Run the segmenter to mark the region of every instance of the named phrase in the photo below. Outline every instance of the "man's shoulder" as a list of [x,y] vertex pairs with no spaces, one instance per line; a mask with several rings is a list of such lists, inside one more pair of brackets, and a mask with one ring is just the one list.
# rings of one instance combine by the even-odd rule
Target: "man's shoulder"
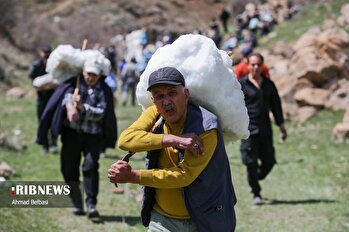
[[206,114],[211,117],[216,118],[217,118],[217,115],[208,109],[202,106],[199,106],[200,110],[201,108],[202,113]]
[[266,77],[262,75],[263,81],[265,84],[270,86],[271,85],[275,85],[273,81],[274,80],[270,80],[272,79]]
[[217,121],[218,119],[217,115],[205,107],[203,106],[192,103],[191,103],[187,105],[189,106],[187,107],[191,107],[192,109],[191,111],[195,118],[201,117],[196,114],[200,114],[202,118],[202,119],[212,121]]
[[32,66],[37,67],[42,66],[40,65],[44,65],[43,64],[41,59],[37,59],[32,62]]
[[206,131],[219,128],[218,118],[215,114],[203,107],[192,103],[188,103],[188,109],[187,118],[185,124],[185,133],[189,133],[187,132],[193,133],[200,134]]
[[242,85],[243,84],[247,83],[248,81],[248,75],[243,76],[240,80],[239,78],[239,81]]
[[155,105],[152,105],[150,106],[143,111],[145,113],[153,114],[157,114],[158,113]]

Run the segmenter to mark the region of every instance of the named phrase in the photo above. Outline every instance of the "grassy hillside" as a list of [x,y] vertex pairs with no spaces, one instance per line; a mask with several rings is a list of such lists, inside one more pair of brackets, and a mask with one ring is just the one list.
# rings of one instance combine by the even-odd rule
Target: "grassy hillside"
[[[237,231],[347,231],[349,227],[347,202],[349,202],[349,188],[347,181],[349,174],[348,142],[343,144],[336,144],[331,134],[331,129],[343,116],[343,112],[336,112],[324,111],[302,126],[288,122],[289,138],[284,144],[276,143],[278,164],[270,175],[262,184],[263,196],[269,200],[268,204],[257,207],[251,205],[251,198],[246,181],[245,167],[241,164],[238,143],[227,143],[227,150],[229,155],[238,201],[236,208],[238,221]],[[71,214],[70,209],[0,209],[0,231],[144,231],[139,219],[140,202],[139,204],[141,187],[132,185],[122,185],[126,190],[124,195],[114,195],[109,191],[113,186],[106,177],[108,167],[124,153],[116,149],[107,151],[107,156],[101,159],[100,175],[101,179],[99,201],[99,208],[102,215],[102,222],[95,224],[84,217],[76,217]],[[62,177],[59,170],[59,156],[51,154],[44,156],[39,156],[39,147],[33,143],[37,125],[35,115],[35,103],[34,98],[12,100],[1,96],[2,107],[0,114],[2,129],[10,134],[14,128],[22,131],[21,137],[28,145],[28,150],[21,152],[12,152],[5,150],[0,150],[0,160],[8,163],[18,172],[11,180],[41,181],[61,181]],[[138,107],[118,107],[116,109],[121,130],[134,120],[141,111]],[[132,159],[131,164],[136,168],[143,168],[144,162],[139,159]],[[279,131],[275,130],[275,140],[277,141]],[[139,158],[145,154],[137,154]]]
[[325,19],[331,19],[336,20],[340,14],[341,6],[349,2],[346,0],[334,0],[332,1],[321,1],[325,3],[311,4],[306,7],[302,8],[301,12],[295,16],[292,20],[286,21],[276,26],[274,31],[276,36],[266,40],[264,38],[260,43],[262,47],[270,48],[278,41],[283,41],[287,43],[291,43],[296,41],[302,34],[306,32],[309,28],[319,26],[323,23]]

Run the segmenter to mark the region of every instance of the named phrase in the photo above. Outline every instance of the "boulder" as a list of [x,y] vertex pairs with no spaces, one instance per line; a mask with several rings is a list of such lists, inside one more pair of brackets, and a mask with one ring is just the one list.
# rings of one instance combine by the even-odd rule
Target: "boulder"
[[14,175],[16,173],[14,169],[9,165],[5,162],[1,162],[0,167],[0,176],[7,177]]
[[344,16],[340,15],[336,20],[336,22],[339,26],[344,27],[348,27],[349,26],[347,21],[346,20]]
[[333,131],[334,136],[338,139],[341,140],[349,138],[349,123],[337,123],[335,127],[334,126],[332,133]]
[[297,82],[298,81],[290,76],[284,75],[272,75],[271,77],[277,87],[280,97],[287,102],[294,102],[293,97],[295,90],[295,89]]
[[[324,32],[319,35],[315,41],[315,46],[318,52],[317,56],[322,57],[322,55],[329,55],[332,59],[336,59],[337,58],[337,54],[338,52],[342,52],[343,50],[344,49],[349,47],[349,35],[344,30],[337,27],[335,27],[324,31]],[[328,42],[331,41],[330,43]]]
[[270,55],[269,57],[268,55],[268,60],[265,64],[269,67],[270,75],[271,73],[271,77],[275,76],[284,75],[288,75],[289,77],[289,71],[288,73],[289,67],[289,60],[284,58],[280,56],[276,56]]
[[10,89],[6,92],[6,96],[9,97],[18,98],[22,98],[24,97],[26,93],[25,90],[21,89],[23,88],[18,87],[14,87]]
[[271,50],[271,53],[276,56],[280,56],[284,58],[291,58],[294,52],[291,46],[283,42],[280,41],[276,43]]
[[27,147],[27,146],[22,140],[19,136],[9,136],[2,132],[0,132],[0,148],[2,148],[15,151],[22,151],[28,148]]
[[298,104],[302,106],[311,106],[315,107],[319,109],[324,108],[326,100],[329,94],[328,90],[317,88],[304,88],[298,91],[297,91],[294,97]]
[[293,118],[300,123],[303,123],[313,116],[317,113],[317,109],[315,107],[309,106],[303,106],[305,107],[301,107],[296,110],[296,116]]
[[321,28],[323,30],[331,29],[332,28],[336,26],[337,26],[337,24],[336,20],[330,19],[324,19],[326,20],[322,23]]
[[294,52],[300,51],[306,47],[312,47],[315,42],[317,35],[316,33],[308,33],[310,32],[303,34],[297,41],[293,46],[292,48]]
[[[324,85],[330,80],[337,79],[345,73],[348,73],[349,68],[347,64],[348,62],[348,55],[346,51],[349,47],[349,35],[344,30],[337,28],[331,28],[321,33],[315,32],[309,32],[303,35],[296,43],[293,47],[295,53],[292,57],[291,61],[289,65],[290,69],[290,73],[298,79],[308,79],[317,86],[320,87]],[[327,42],[331,40],[331,43]]]
[[349,9],[349,3],[342,5],[341,10],[341,15],[344,19],[347,25],[349,25],[349,13],[348,15]]
[[297,104],[290,103],[286,102],[282,102],[283,113],[286,120],[287,119],[292,119],[296,118],[297,114],[297,110],[298,108]]
[[342,79],[343,80],[339,81],[338,88],[331,93],[328,100],[326,101],[325,106],[334,110],[347,110],[349,106],[349,81]]

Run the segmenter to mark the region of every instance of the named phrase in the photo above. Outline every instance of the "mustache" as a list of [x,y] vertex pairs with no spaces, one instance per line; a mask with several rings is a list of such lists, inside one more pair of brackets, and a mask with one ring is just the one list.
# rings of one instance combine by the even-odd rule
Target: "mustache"
[[173,103],[169,103],[171,104],[165,105],[162,106],[163,110],[167,111],[168,110],[175,110],[175,105]]

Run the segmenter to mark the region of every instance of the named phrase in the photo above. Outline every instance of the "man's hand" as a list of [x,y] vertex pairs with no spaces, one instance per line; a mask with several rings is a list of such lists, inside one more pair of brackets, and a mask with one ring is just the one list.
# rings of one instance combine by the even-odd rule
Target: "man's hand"
[[67,117],[69,122],[74,122],[78,120],[79,118],[79,113],[77,109],[70,103],[67,103],[66,106],[67,113]]
[[173,135],[169,134],[170,135],[164,135],[162,142],[164,147],[174,147],[178,149],[187,149],[191,151],[194,155],[199,156],[204,154],[204,147],[202,141],[199,136],[193,133],[189,133],[191,134],[185,134],[178,136]]
[[140,179],[139,181],[140,174],[138,170],[133,170],[129,163],[125,161],[119,160],[111,166],[108,170],[108,177],[111,183],[134,183],[139,184]]
[[81,112],[83,112],[85,108],[84,107],[83,103],[81,101],[81,96],[78,94],[73,94],[71,95],[71,99],[72,101],[74,106]]
[[281,124],[279,128],[280,128],[280,133],[281,133],[280,137],[283,143],[286,139],[287,137],[287,131],[284,125],[285,124]]

